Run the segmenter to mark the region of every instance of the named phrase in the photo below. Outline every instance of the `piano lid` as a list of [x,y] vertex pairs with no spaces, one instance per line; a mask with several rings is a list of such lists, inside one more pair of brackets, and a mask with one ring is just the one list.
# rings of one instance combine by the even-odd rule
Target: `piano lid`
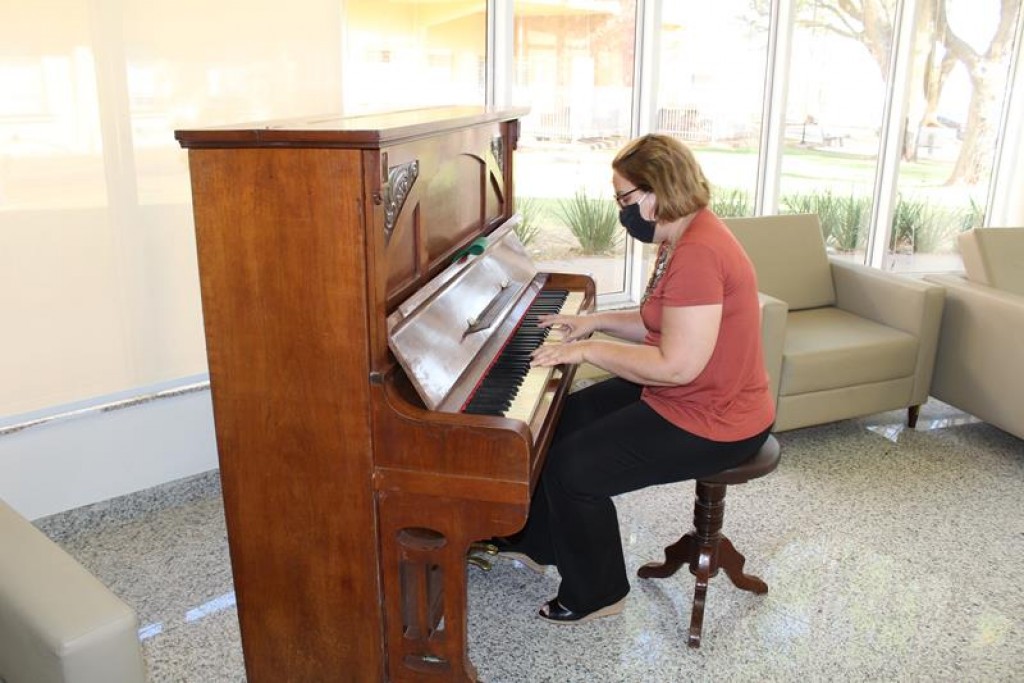
[[299,146],[361,148],[372,149],[434,135],[441,132],[471,127],[485,123],[507,121],[521,118],[529,112],[528,108],[506,108],[475,106],[444,106],[365,115],[345,116],[337,114],[234,124],[175,131],[175,137],[183,148],[259,147]]
[[505,320],[509,311],[526,290],[537,274],[536,268],[513,229],[519,218],[515,217],[489,236],[484,251],[477,255],[469,254],[443,271],[418,292],[404,302],[387,319],[389,345],[427,407],[436,411],[460,380],[464,378],[485,347],[492,348],[514,329]]

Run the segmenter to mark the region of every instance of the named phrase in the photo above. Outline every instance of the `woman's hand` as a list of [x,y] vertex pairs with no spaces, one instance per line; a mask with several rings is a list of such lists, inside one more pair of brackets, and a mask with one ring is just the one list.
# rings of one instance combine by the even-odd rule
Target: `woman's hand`
[[596,316],[582,315],[569,315],[553,314],[539,317],[539,326],[549,328],[553,331],[562,332],[561,341],[566,342],[574,341],[590,335],[598,329]]
[[585,341],[565,342],[545,343],[533,351],[531,358],[531,365],[537,367],[548,367],[563,364],[570,364],[577,365],[585,362],[585,351],[589,342]]

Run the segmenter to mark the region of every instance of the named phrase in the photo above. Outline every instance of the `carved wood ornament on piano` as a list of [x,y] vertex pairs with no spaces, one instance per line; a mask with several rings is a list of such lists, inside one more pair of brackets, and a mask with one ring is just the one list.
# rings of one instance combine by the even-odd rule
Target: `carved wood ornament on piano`
[[593,310],[595,285],[587,276],[538,272],[514,232],[513,155],[522,111],[451,107],[366,117],[279,121],[231,127],[176,131],[176,138],[188,149],[205,329],[226,521],[248,681],[476,680],[467,652],[466,553],[474,541],[515,532],[524,525],[532,493],[575,368],[529,369],[529,350],[544,339],[534,322],[539,312]]

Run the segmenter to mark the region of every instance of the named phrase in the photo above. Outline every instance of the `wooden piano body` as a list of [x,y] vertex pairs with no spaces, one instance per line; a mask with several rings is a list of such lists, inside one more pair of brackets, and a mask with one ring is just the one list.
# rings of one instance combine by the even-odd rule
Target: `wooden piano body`
[[[269,122],[237,127],[176,131],[189,156],[206,338],[226,519],[247,677],[250,683],[288,681],[475,680],[466,649],[466,552],[472,541],[515,532],[525,522],[531,493],[573,370],[551,386],[550,406],[533,427],[514,419],[429,410],[389,347],[388,319],[419,290],[450,270],[457,253],[482,238],[493,238],[514,216],[512,163],[522,109],[438,108],[371,117]],[[593,282],[584,276],[551,274],[548,284],[586,292],[585,308],[594,306]]]

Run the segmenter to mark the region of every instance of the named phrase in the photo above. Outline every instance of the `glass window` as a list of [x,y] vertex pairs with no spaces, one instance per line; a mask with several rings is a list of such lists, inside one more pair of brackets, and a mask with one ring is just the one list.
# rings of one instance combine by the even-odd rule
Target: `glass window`
[[542,3],[520,0],[514,2],[514,73],[510,101],[527,105],[532,109],[523,120],[515,169],[517,211],[525,218],[520,233],[540,270],[587,273],[595,278],[600,295],[626,292],[626,251],[632,248],[618,222],[618,207],[614,204],[610,165],[615,153],[629,138],[631,129],[636,9],[634,0],[579,2],[564,0]]
[[838,256],[863,262],[871,219],[895,14],[895,2],[843,3],[815,0],[800,5],[792,38],[784,144],[779,185],[779,213],[818,213],[828,251]]
[[[112,61],[107,73],[118,74],[108,88],[110,94],[124,91],[128,103],[134,168],[122,169],[136,175],[139,204],[191,203],[185,155],[173,137],[172,130],[338,112],[340,105],[340,59],[337,52],[339,11],[335,0],[302,0],[302,12],[283,12],[239,0],[225,0],[213,6],[202,0],[123,0],[122,13],[109,16],[110,43],[123,38],[123,63]],[[122,116],[113,97],[107,103],[110,116]],[[112,60],[119,60],[120,47],[112,50]]]
[[752,11],[750,0],[722,0],[714,3],[682,0],[664,4],[660,32],[660,57],[655,130],[675,136],[692,148],[713,187],[711,209],[723,217],[752,215],[754,208],[768,40],[768,14]]
[[999,139],[1003,107],[1008,91],[1008,81],[1021,2],[951,0],[938,3],[923,3],[916,21],[909,101],[899,173],[887,267],[899,271],[929,272],[959,269],[962,265],[956,249],[956,234],[985,223],[985,211]]
[[128,351],[119,332],[123,323],[118,306],[118,262],[112,246],[96,66],[87,4],[55,1],[19,2],[17,10],[0,9],[0,44],[5,45],[0,61],[0,248],[0,307],[4,312],[4,340],[0,363],[0,374],[9,390],[0,393],[0,415],[14,414],[112,389],[111,383],[123,378],[124,359]]
[[342,45],[344,52],[342,81],[344,114],[358,114],[441,105],[462,104],[481,105],[485,99],[487,0],[454,0],[443,2],[360,0],[343,0]]

